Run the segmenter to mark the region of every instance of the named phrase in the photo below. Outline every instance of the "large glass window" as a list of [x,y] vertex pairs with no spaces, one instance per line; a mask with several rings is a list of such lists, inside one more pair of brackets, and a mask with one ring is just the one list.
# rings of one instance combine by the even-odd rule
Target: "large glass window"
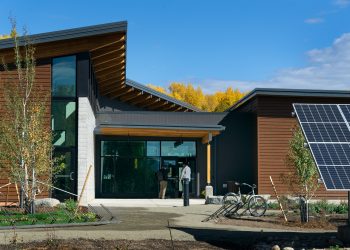
[[[195,167],[196,145],[196,141],[150,141],[128,140],[123,141],[109,140],[102,140],[100,146],[100,163],[98,191],[99,195],[103,197],[112,197],[129,198],[136,197],[140,198],[153,197],[157,197],[158,188],[159,182],[157,178],[157,173],[161,166],[165,167],[168,171],[168,186],[167,197],[180,197],[182,189],[180,176],[184,163],[188,162],[193,172],[193,181],[195,176]],[[195,180],[191,183],[195,186]],[[191,188],[191,193],[194,189],[195,188]]]
[[[54,179],[55,186],[69,192],[76,193],[77,159],[76,160],[77,118],[76,77],[76,56],[65,56],[67,57],[52,58],[52,87],[51,91],[52,95],[51,112],[51,124],[53,136],[53,143],[55,147],[55,156],[63,156],[65,164],[65,169],[60,172],[55,174]],[[56,190],[53,195],[61,200],[63,200],[71,197],[64,192]]]
[[67,56],[65,57],[54,58],[52,62],[52,96],[67,97],[76,97],[76,56]]
[[52,124],[51,124],[53,132],[53,144],[56,146],[75,146],[76,136],[76,103],[71,101],[53,100],[52,105]]
[[160,156],[160,142],[158,141],[102,141],[101,154],[103,156],[114,156],[127,157],[131,156],[135,157],[152,156]]
[[196,143],[192,141],[162,141],[161,146],[161,155],[164,156],[173,156],[188,157],[192,157],[196,156]]

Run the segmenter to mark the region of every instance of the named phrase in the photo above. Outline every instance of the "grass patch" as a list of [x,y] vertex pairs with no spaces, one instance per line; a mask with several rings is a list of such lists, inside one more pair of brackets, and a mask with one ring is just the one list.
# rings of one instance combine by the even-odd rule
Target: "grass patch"
[[95,214],[90,212],[85,212],[79,211],[75,214],[76,209],[77,205],[75,201],[69,200],[64,204],[59,206],[53,210],[48,212],[44,211],[40,211],[34,214],[26,214],[20,211],[0,210],[0,226],[14,226],[31,225],[54,224],[79,223],[86,222],[94,222],[98,220]]

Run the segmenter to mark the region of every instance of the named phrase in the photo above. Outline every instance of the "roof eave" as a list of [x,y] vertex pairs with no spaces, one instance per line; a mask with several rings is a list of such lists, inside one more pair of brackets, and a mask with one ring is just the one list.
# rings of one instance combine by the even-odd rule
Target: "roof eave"
[[[116,22],[96,25],[83,27],[79,28],[75,28],[57,31],[42,33],[33,35],[29,35],[25,38],[23,37],[19,37],[19,45],[23,45],[25,43],[25,39],[30,41],[33,44],[38,44],[58,41],[72,39],[81,38],[91,36],[106,34],[110,33],[127,31],[127,21],[123,21],[119,22]],[[14,47],[14,43],[13,38],[6,39],[0,40],[0,49],[8,49]]]
[[152,95],[157,96],[157,97],[173,103],[191,110],[197,112],[202,112],[204,111],[187,103],[180,101],[176,99],[153,89],[135,81],[128,79],[126,79],[126,84],[132,87],[138,88],[139,89]]
[[346,98],[350,98],[350,91],[340,90],[325,90],[303,89],[282,89],[262,88],[256,88],[249,93],[244,97],[228,109],[225,111],[231,111],[236,109],[246,103],[252,99],[257,96],[287,96],[308,97],[323,97]]

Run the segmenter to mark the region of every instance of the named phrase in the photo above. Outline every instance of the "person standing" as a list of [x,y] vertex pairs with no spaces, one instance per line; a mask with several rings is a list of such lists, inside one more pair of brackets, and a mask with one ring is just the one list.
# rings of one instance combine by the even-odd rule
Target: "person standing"
[[157,174],[160,187],[159,194],[159,199],[165,199],[166,190],[167,188],[168,176],[168,172],[166,168],[162,166],[160,170],[159,170]]
[[183,181],[184,191],[183,195],[184,199],[184,206],[189,206],[189,183],[191,179],[191,170],[187,163],[185,163],[181,175],[181,180]]

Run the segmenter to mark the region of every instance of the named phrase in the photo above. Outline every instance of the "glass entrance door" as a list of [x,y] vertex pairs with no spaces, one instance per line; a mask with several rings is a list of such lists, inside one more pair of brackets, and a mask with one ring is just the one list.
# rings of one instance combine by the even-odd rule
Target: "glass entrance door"
[[194,197],[195,187],[195,171],[196,173],[195,166],[196,166],[195,157],[186,158],[178,157],[162,157],[162,166],[166,168],[168,171],[168,182],[166,194],[166,197],[171,198],[181,198],[182,196],[183,189],[183,185],[181,181],[181,174],[185,164],[187,161],[191,170],[190,194],[190,195]]
[[[53,178],[53,186],[59,188],[68,192],[76,194],[76,170],[75,151],[74,149],[60,148],[56,148],[54,153],[54,157],[61,159],[65,165],[64,169],[56,173]],[[75,200],[74,196],[59,190],[53,188],[52,192],[54,197],[62,201],[70,198]]]

